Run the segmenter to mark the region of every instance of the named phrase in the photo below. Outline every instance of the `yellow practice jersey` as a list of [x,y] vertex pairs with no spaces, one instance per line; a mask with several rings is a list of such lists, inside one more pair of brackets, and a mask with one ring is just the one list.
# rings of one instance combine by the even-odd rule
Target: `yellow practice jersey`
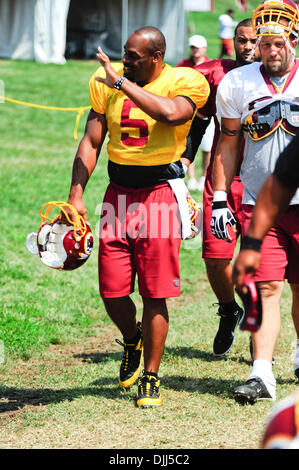
[[[105,114],[109,133],[108,152],[109,159],[116,164],[127,165],[150,166],[168,164],[179,160],[186,147],[186,140],[192,120],[178,126],[171,126],[153,119],[139,108],[120,90],[112,89],[94,79],[98,76],[105,76],[104,68],[100,67],[91,78],[89,84],[91,106],[96,113]],[[159,77],[150,83],[144,86],[145,90],[154,94],[170,98],[180,95],[190,98],[198,110],[206,103],[210,91],[208,82],[202,74],[193,69],[182,67],[175,68],[165,64]],[[116,64],[115,68],[119,74],[123,75],[123,64]]]

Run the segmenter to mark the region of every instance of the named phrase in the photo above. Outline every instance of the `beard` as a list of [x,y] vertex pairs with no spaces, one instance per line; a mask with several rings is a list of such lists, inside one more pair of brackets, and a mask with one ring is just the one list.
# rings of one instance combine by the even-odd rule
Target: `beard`
[[278,62],[270,62],[264,63],[264,66],[266,71],[268,75],[275,75],[280,74],[286,70],[286,64],[280,61],[276,61]]

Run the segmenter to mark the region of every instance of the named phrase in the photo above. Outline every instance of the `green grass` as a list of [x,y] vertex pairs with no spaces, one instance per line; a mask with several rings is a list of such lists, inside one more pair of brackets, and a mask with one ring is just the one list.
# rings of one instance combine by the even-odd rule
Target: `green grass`
[[[251,369],[247,334],[237,331],[234,347],[226,359],[216,359],[212,353],[212,342],[218,326],[214,296],[209,285],[201,255],[200,239],[183,243],[180,257],[182,286],[182,297],[169,300],[170,328],[161,367],[163,406],[158,410],[142,412],[134,407],[135,386],[125,394],[119,389],[117,381],[121,352],[114,339],[121,335],[107,317],[98,293],[97,266],[98,239],[91,257],[83,267],[74,272],[60,272],[45,267],[36,256],[30,255],[25,247],[26,235],[39,227],[39,209],[46,201],[67,199],[72,165],[78,143],[72,139],[75,114],[33,109],[6,103],[0,105],[0,140],[2,242],[0,246],[0,293],[1,297],[0,338],[4,343],[5,361],[0,367],[0,448],[74,448],[231,449],[256,449],[272,402],[261,402],[252,407],[241,407],[232,400],[231,391],[247,377]],[[30,62],[1,60],[0,65],[0,79],[5,80],[5,96],[44,105],[74,107],[88,105],[88,80],[98,64],[94,61],[69,61],[65,66],[45,65]],[[279,399],[294,390],[295,384],[292,377],[292,354],[295,336],[290,313],[290,291],[286,286],[282,302],[282,330],[275,354],[276,363],[274,369],[278,385],[277,394]],[[84,198],[89,214],[92,229],[96,234],[99,208],[108,180],[106,171],[107,156],[104,148],[95,171],[88,184]],[[141,301],[137,292],[132,297],[137,303],[139,320],[141,316]],[[80,121],[78,133],[82,137],[86,115]]]
[[[63,200],[67,198],[69,188],[71,167],[77,145],[72,136],[76,113],[41,110],[5,103],[0,108],[0,129],[2,137],[1,170],[2,176],[1,199],[2,215],[7,224],[5,238],[1,248],[1,273],[0,282],[3,306],[0,327],[1,336],[7,346],[7,353],[27,356],[36,349],[40,350],[51,343],[62,342],[66,339],[80,337],[86,333],[98,317],[96,296],[97,292],[97,282],[95,266],[96,256],[95,253],[84,271],[87,278],[82,282],[82,272],[64,273],[44,269],[37,257],[30,256],[25,247],[25,240],[28,233],[37,229],[39,225],[39,217],[38,212],[42,204],[50,200]],[[39,104],[65,107],[88,106],[88,80],[97,63],[86,62],[69,62],[63,67],[49,65],[45,68],[39,64],[28,62],[1,61],[0,66],[1,78],[5,83],[5,96]],[[96,226],[96,207],[100,202],[107,177],[100,177],[100,187],[96,180],[96,176],[105,165],[105,153],[91,181],[91,190],[87,198],[91,219]],[[86,116],[80,120],[79,135],[83,133]],[[80,299],[91,298],[87,305],[80,305]]]

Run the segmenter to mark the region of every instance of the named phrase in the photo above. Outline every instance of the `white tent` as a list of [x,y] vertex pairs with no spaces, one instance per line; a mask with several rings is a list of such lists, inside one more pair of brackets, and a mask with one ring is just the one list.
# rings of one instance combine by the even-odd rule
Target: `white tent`
[[45,63],[50,62],[61,64],[65,63],[65,53],[70,57],[94,57],[96,52],[96,47],[99,43],[112,59],[118,59],[122,56],[124,44],[127,38],[135,29],[147,25],[155,26],[162,30],[166,38],[167,48],[165,60],[175,64],[183,57],[185,48],[185,17],[184,0],[83,0],[28,0],[0,0],[0,57],[5,58],[34,60]]
[[43,63],[50,62],[61,64],[65,63],[65,57],[66,23],[70,0],[0,0],[0,58],[25,59],[29,59],[38,61]]

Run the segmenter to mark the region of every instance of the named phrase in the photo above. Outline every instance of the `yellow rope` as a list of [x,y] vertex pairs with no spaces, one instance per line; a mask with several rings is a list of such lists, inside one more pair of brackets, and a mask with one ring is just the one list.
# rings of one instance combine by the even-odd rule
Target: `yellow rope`
[[61,111],[72,112],[76,111],[77,112],[75,124],[73,134],[74,139],[78,141],[77,129],[78,131],[79,122],[81,117],[84,113],[85,110],[90,109],[90,106],[80,107],[58,107],[42,105],[35,104],[9,98],[1,96],[0,97],[0,101],[5,99],[5,101],[30,107],[43,109],[48,110],[54,110]]

